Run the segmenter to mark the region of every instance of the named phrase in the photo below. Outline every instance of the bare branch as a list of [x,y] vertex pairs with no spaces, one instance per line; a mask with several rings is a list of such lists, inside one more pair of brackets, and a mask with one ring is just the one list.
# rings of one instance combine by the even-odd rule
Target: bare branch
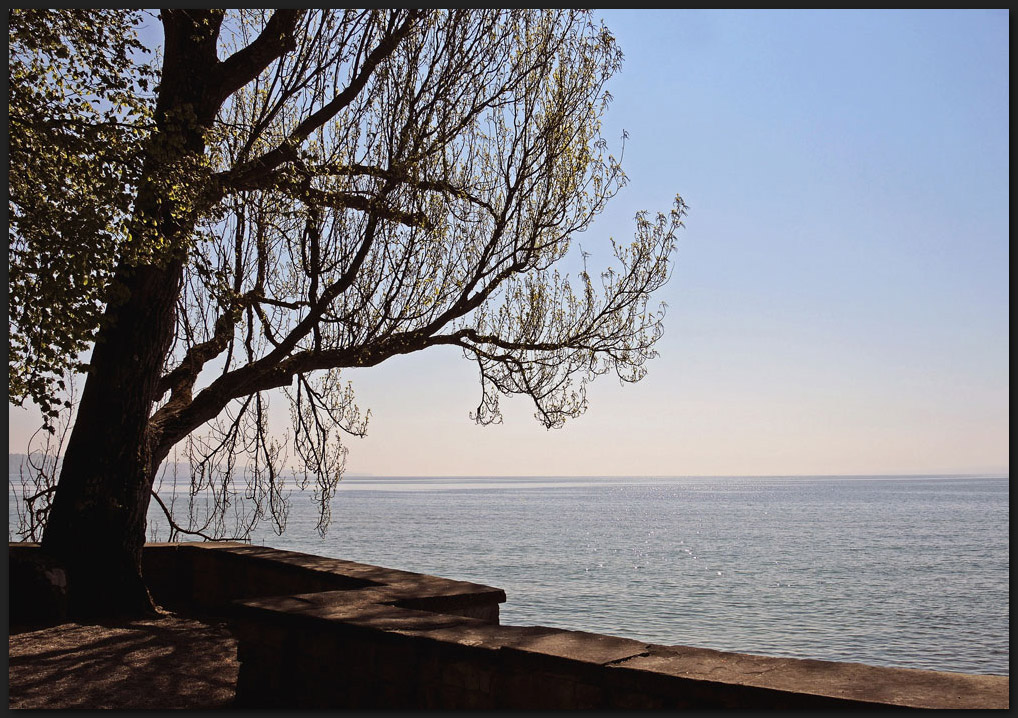
[[243,541],[245,537],[218,537],[200,530],[196,530],[186,529],[176,523],[171,512],[157,492],[152,491],[151,495],[155,500],[163,512],[164,516],[167,521],[171,531],[170,541],[174,540],[173,534],[182,534],[199,537],[206,541]]
[[404,37],[408,34],[423,15],[423,11],[411,10],[399,26],[388,31],[365,59],[358,73],[346,88],[325,105],[309,116],[297,126],[281,144],[258,158],[213,178],[216,185],[237,190],[252,188],[262,176],[283,164],[297,159],[297,147],[305,141],[312,132],[321,127],[352,102],[368,81],[378,64],[391,55]]
[[294,35],[297,25],[304,13],[304,10],[287,10],[281,9],[275,11],[260,34],[251,44],[235,53],[219,64],[218,71],[220,78],[218,92],[220,102],[254,79],[275,60],[285,53],[293,50],[296,46]]

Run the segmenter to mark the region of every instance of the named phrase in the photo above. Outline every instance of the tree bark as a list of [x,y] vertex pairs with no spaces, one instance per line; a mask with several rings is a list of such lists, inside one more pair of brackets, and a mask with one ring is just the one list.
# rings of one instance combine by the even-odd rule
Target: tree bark
[[175,262],[163,269],[151,267],[125,268],[119,277],[131,295],[126,303],[107,309],[107,324],[96,344],[74,426],[64,456],[58,487],[42,542],[42,549],[58,560],[68,574],[68,611],[72,617],[82,619],[114,615],[150,615],[155,610],[142,578],[141,565],[151,487],[155,472],[148,421],[161,369],[172,335],[174,302],[180,287],[181,263]]

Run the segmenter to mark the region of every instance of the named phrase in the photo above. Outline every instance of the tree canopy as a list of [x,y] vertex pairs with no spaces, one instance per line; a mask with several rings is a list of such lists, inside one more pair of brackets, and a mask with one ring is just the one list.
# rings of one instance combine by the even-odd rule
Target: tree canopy
[[140,163],[142,140],[148,134],[153,69],[140,60],[145,52],[133,30],[141,15],[134,11],[82,9],[78,10],[9,10],[9,295],[10,337],[9,398],[13,402],[35,401],[49,422],[56,416],[64,374],[80,368],[76,361],[95,335],[106,296],[107,286],[124,239]]
[[[213,491],[222,510],[175,526],[200,535],[223,535],[226,506],[240,489],[282,530],[281,468],[291,456],[305,482],[314,481],[323,531],[346,451],[342,435],[363,435],[367,423],[340,371],[437,346],[455,346],[478,368],[481,396],[471,418],[483,424],[501,421],[499,398],[527,395],[541,424],[553,428],[585,411],[587,382],[607,372],[629,382],[642,379],[662,331],[663,309],[650,298],[665,283],[685,206],[680,197],[665,214],[638,213],[632,243],[611,243],[611,266],[592,273],[578,256],[574,275],[560,270],[563,260],[626,180],[602,135],[601,120],[611,98],[606,85],[623,60],[612,34],[587,12],[568,10],[161,10],[165,40],[159,70],[148,64],[136,35],[140,13],[120,10],[12,10],[10,16],[10,251],[11,401],[35,400],[52,419],[60,386],[84,349],[115,344],[135,305],[168,303],[169,323],[133,360],[153,363],[151,399],[140,399],[139,432],[124,442],[142,442],[149,491],[157,467],[182,441],[193,464],[194,487]],[[292,429],[282,440],[268,432],[266,395],[281,388],[291,404]],[[132,357],[93,353],[87,380],[97,386],[131,365]]]

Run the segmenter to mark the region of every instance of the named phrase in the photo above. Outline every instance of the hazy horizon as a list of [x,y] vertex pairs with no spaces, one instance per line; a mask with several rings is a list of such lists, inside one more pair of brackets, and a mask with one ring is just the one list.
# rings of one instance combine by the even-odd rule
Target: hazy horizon
[[[1009,478],[1009,468],[981,471],[949,472],[912,472],[888,474],[792,474],[788,473],[768,474],[571,474],[427,474],[379,474],[367,472],[343,472],[343,479],[445,479],[627,479],[678,479],[701,478],[709,479],[738,478],[836,478],[840,479],[857,478],[861,479],[886,477],[899,479],[912,478]],[[15,452],[9,454],[9,473],[13,473],[15,459],[20,463],[27,454]],[[283,473],[297,471],[291,467],[286,467]],[[181,466],[188,466],[183,462],[177,462]]]

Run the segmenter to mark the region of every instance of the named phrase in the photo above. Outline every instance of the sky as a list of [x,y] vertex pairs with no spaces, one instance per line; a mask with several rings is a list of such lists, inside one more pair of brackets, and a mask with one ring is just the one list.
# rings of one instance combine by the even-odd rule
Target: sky
[[[578,243],[589,252],[632,237],[636,211],[668,211],[676,193],[690,206],[670,281],[657,297],[668,305],[664,336],[643,382],[624,386],[607,374],[590,385],[588,412],[555,431],[542,428],[525,398],[503,400],[503,425],[479,427],[468,418],[481,396],[476,367],[454,350],[436,350],[345,373],[371,417],[366,438],[349,440],[348,472],[390,476],[651,476],[1008,473],[1009,469],[1009,11],[745,11],[597,10],[619,42],[626,60],[608,88],[614,97],[603,131],[613,148],[627,131],[623,165],[630,181]],[[24,452],[38,415],[12,405],[9,410],[10,452]]]

